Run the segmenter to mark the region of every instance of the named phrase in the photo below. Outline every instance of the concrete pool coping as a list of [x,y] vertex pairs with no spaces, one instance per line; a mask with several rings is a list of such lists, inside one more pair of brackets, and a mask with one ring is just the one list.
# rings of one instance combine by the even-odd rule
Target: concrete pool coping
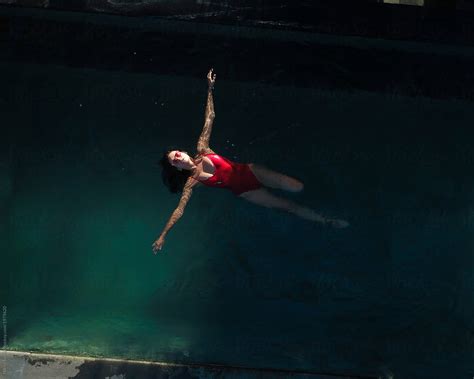
[[282,378],[341,379],[376,379],[376,376],[341,375],[325,373],[317,373],[302,371],[265,368],[255,368],[213,364],[203,364],[195,363],[189,364],[107,358],[100,358],[81,356],[35,353],[23,351],[0,350],[0,378],[50,379],[75,378],[101,378],[114,379],[137,378],[143,379],[150,378],[162,378],[177,377],[181,379],[192,378],[247,378],[251,379]]

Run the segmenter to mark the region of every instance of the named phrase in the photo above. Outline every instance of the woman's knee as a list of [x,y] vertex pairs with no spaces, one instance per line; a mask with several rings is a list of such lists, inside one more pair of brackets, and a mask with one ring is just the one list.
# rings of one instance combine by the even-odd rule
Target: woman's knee
[[300,181],[296,179],[294,179],[294,183],[292,187],[293,187],[294,191],[295,192],[299,192],[303,191],[304,187],[304,184]]

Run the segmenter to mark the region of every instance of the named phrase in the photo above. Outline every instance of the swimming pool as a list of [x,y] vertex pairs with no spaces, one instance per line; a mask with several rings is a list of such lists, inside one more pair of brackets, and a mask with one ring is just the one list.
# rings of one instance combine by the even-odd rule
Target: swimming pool
[[[86,50],[68,51],[64,44],[52,62],[39,47],[35,62],[18,47],[0,61],[2,129],[4,133],[1,166],[2,303],[8,307],[8,349],[179,362],[203,362],[345,374],[374,375],[392,371],[396,378],[462,377],[473,371],[472,316],[474,308],[472,255],[473,197],[472,102],[465,96],[435,96],[376,88],[361,88],[342,67],[324,60],[337,48],[351,56],[367,52],[383,60],[393,54],[373,47],[345,46],[332,41],[320,46],[320,70],[327,70],[326,83],[304,82],[304,72],[315,68],[300,61],[281,60],[281,71],[274,70],[258,81],[251,72],[253,54],[241,58],[249,65],[243,69],[221,55],[216,66],[200,49],[207,50],[209,37],[199,37],[184,55],[162,49],[160,66],[178,67],[160,72],[138,69],[137,56],[145,51],[121,51],[118,44],[112,49],[130,61],[127,69],[101,60],[94,66],[69,59]],[[176,144],[192,150],[202,127],[206,90],[205,73],[212,64],[218,75],[215,94],[216,119],[210,147],[233,160],[260,163],[303,180],[306,188],[301,194],[274,192],[332,216],[349,219],[351,227],[340,231],[321,227],[281,212],[257,207],[222,190],[197,188],[182,218],[170,232],[163,252],[154,257],[150,249],[179,199],[165,190],[156,164],[165,146]],[[448,62],[461,57],[435,45],[436,53]],[[237,40],[253,52],[268,40]],[[271,42],[296,49],[291,40]],[[292,70],[302,72],[293,80],[287,76]],[[435,84],[420,83],[420,88],[436,88]],[[410,54],[402,43],[399,54]],[[467,48],[463,59],[471,59]],[[255,70],[264,72],[260,62]],[[190,75],[182,74],[189,65]]]

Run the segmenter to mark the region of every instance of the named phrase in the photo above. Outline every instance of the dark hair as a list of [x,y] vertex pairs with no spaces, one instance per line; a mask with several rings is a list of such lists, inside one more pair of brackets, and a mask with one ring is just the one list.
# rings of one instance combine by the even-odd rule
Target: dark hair
[[163,169],[161,174],[163,182],[168,188],[172,193],[177,193],[182,191],[187,180],[191,174],[191,171],[184,169],[180,171],[169,163],[168,156],[169,152],[176,150],[185,151],[175,147],[169,147],[164,153],[159,163]]

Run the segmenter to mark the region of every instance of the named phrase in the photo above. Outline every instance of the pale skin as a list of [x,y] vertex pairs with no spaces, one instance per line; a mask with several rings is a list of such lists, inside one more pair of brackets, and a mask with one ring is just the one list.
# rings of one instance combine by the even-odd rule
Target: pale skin
[[[162,249],[167,233],[184,213],[185,208],[192,194],[194,187],[203,185],[197,180],[204,180],[212,176],[216,168],[210,159],[201,155],[215,152],[208,146],[215,116],[213,98],[213,92],[216,76],[211,68],[207,76],[208,86],[208,92],[204,126],[197,144],[197,153],[193,159],[187,152],[176,150],[169,152],[168,157],[169,163],[180,170],[189,170],[191,173],[184,186],[178,206],[174,210],[160,236],[152,245],[153,250],[155,254]],[[344,220],[326,218],[313,210],[284,198],[276,196],[270,192],[268,188],[280,189],[292,192],[301,192],[304,187],[302,182],[289,176],[279,173],[257,164],[249,163],[250,170],[265,187],[241,193],[239,197],[261,206],[283,210],[310,221],[328,225],[338,228],[343,228],[349,226],[348,222]]]

